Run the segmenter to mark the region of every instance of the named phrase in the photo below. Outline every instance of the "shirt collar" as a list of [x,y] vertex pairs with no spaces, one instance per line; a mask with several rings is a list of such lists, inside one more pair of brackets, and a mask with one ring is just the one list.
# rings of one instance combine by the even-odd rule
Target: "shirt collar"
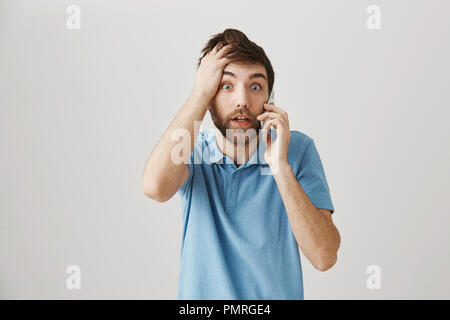
[[[234,164],[233,160],[227,156],[223,154],[218,146],[216,139],[214,127],[207,130],[207,145],[209,157],[209,163],[226,164]],[[249,159],[247,163],[244,164],[240,167],[246,167],[255,164],[268,166],[267,162],[264,160],[264,156],[266,149],[266,144],[260,138],[257,148],[254,152]],[[269,128],[270,132],[273,137],[273,128]]]

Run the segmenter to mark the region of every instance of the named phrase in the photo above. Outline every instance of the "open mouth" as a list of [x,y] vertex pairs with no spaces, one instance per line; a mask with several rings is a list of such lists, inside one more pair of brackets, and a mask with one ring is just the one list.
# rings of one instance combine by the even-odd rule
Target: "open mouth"
[[239,126],[246,126],[250,124],[250,119],[248,117],[244,116],[239,116],[232,119],[232,123],[233,123]]

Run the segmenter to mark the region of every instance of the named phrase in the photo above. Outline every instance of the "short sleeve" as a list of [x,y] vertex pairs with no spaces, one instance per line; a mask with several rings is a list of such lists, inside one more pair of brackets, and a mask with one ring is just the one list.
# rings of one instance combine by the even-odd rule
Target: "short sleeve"
[[188,163],[186,163],[189,169],[189,176],[187,180],[185,182],[177,191],[178,194],[182,195],[186,195],[188,190],[192,189],[193,179],[195,168],[195,163],[194,158],[196,158],[201,159],[202,153],[202,151],[201,153],[204,138],[204,134],[201,130],[198,134],[192,151]]
[[189,176],[187,180],[185,182],[177,191],[177,193],[179,193],[181,195],[185,194],[186,191],[191,184],[192,182],[194,170],[193,158],[194,156],[194,150],[191,154],[190,158],[190,162],[187,163],[187,165],[189,169]]
[[313,139],[309,139],[302,158],[300,162],[300,167],[296,176],[297,180],[312,203],[319,209],[327,209],[334,213],[334,207],[331,199],[330,192],[323,166]]

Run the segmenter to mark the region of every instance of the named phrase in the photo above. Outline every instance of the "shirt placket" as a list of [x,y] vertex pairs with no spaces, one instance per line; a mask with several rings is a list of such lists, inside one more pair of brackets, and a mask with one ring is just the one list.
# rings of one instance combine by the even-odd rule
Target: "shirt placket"
[[226,203],[227,212],[231,212],[235,210],[236,205],[239,186],[240,170],[232,170],[228,186],[227,198]]

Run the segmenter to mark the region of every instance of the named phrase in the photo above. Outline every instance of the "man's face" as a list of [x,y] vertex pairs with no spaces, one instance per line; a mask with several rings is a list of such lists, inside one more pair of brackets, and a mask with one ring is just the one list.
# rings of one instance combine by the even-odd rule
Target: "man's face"
[[[256,136],[259,134],[260,124],[256,117],[263,112],[263,105],[267,100],[269,95],[268,88],[267,74],[264,66],[260,64],[247,64],[231,62],[224,69],[223,75],[217,93],[211,102],[210,111],[212,120],[223,136],[227,138],[226,130],[231,129],[237,134],[239,129],[246,133],[249,129],[255,129]],[[240,122],[235,118],[239,116],[249,119],[244,122]],[[228,137],[233,144],[237,139],[230,139],[233,137]],[[248,143],[248,137],[245,137],[246,143]]]

